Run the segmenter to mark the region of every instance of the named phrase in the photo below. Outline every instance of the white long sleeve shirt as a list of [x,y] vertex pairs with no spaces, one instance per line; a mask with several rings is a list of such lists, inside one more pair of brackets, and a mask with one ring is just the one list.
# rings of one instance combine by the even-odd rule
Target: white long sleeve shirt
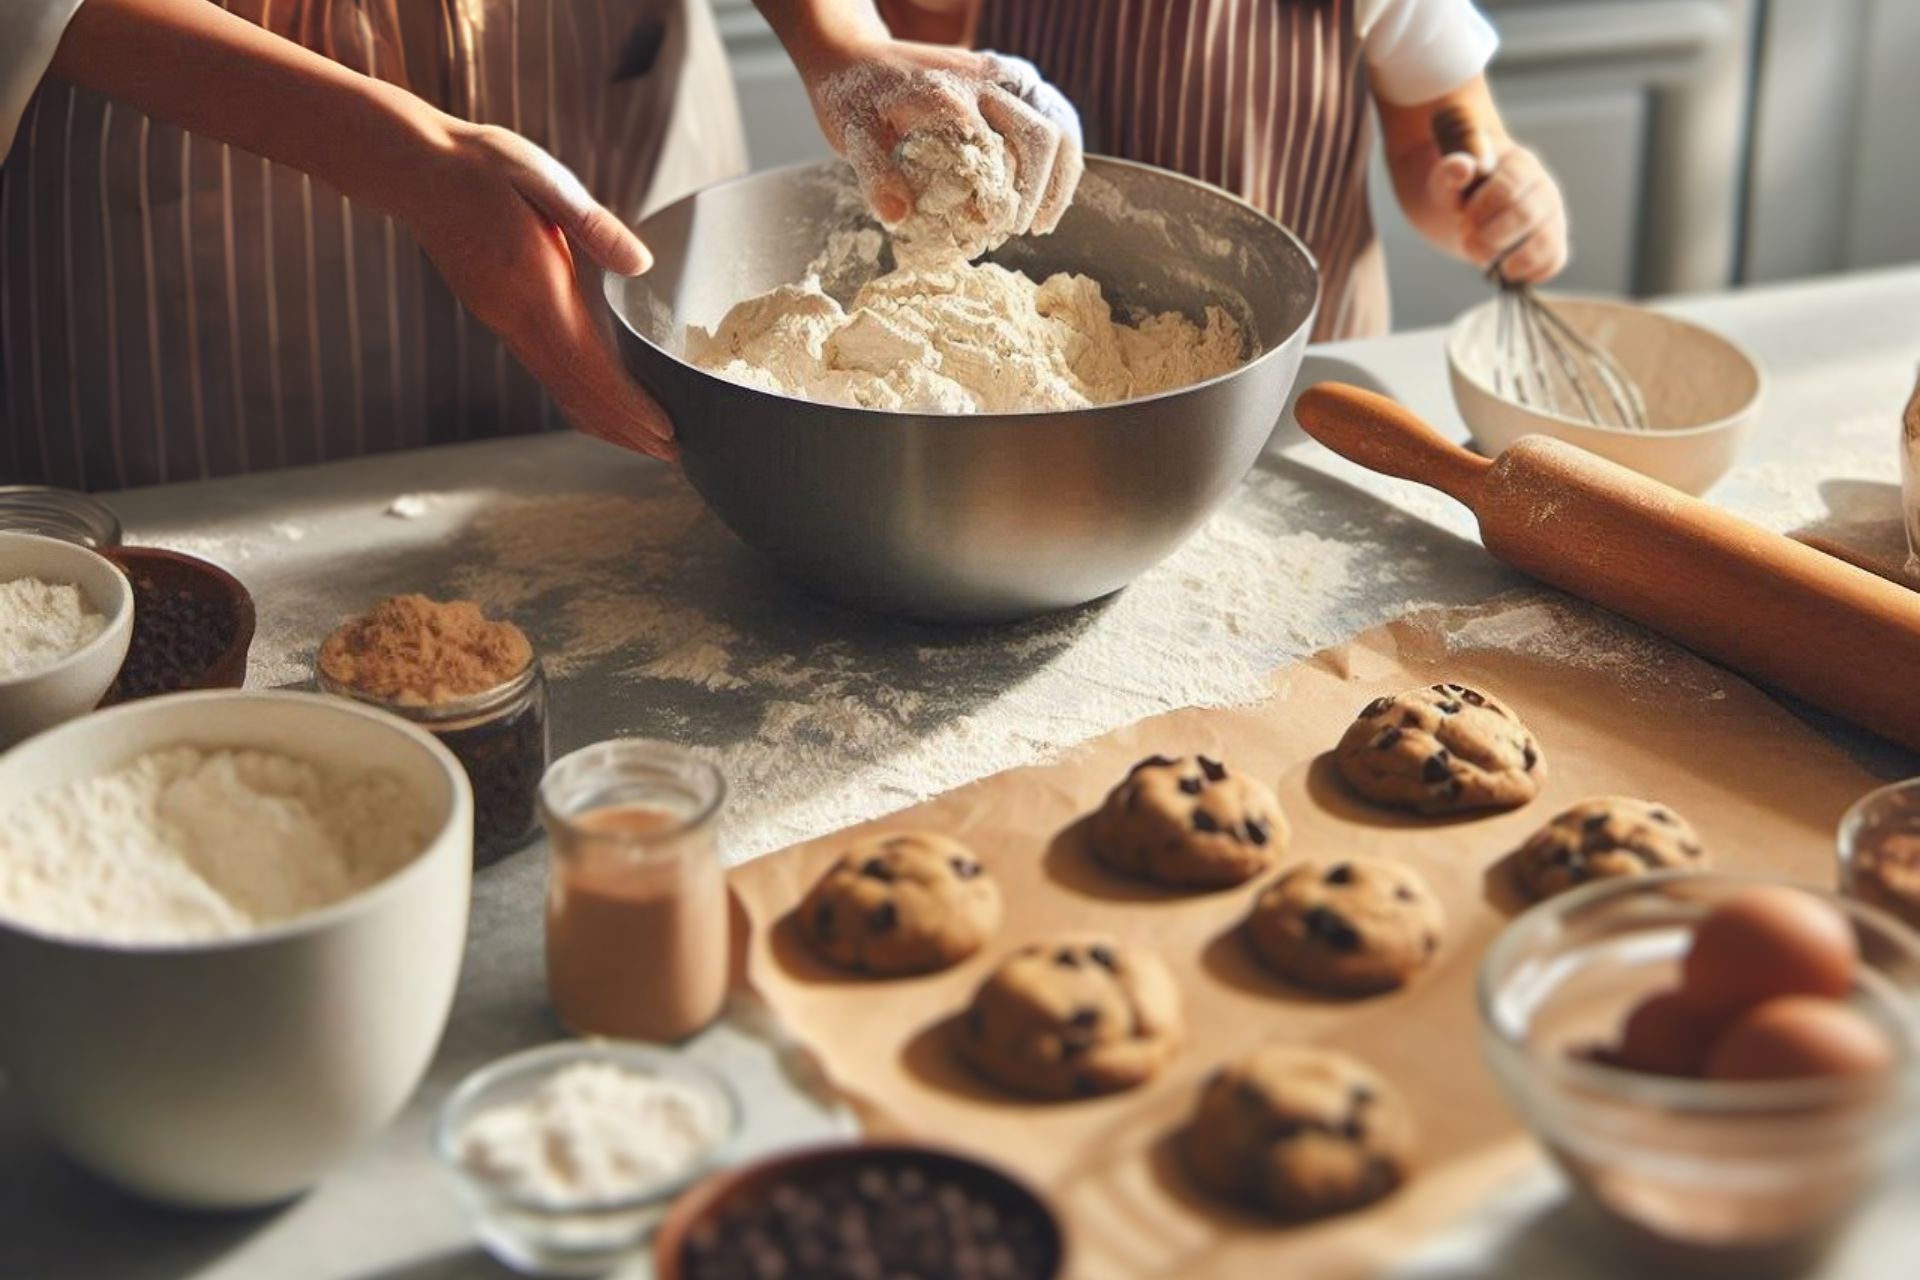
[[46,71],[63,32],[83,0],[0,0],[0,159],[9,151],[19,121],[31,96]]

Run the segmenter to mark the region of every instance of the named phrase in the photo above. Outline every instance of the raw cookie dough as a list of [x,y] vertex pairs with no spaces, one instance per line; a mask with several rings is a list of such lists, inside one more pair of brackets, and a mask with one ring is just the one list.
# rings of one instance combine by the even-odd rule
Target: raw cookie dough
[[1373,700],[1344,734],[1334,753],[1338,770],[1358,795],[1380,804],[1432,815],[1525,805],[1537,795],[1545,772],[1544,759],[1530,730],[1499,700],[1458,683],[1443,683]]
[[1396,1189],[1409,1174],[1414,1144],[1414,1126],[1410,1111],[1396,1090],[1361,1062],[1330,1049],[1272,1044],[1220,1069],[1207,1083],[1181,1143],[1186,1162],[1200,1184],[1216,1194],[1292,1220],[1360,1207]]
[[1693,826],[1668,806],[1633,798],[1613,796],[1586,800],[1555,816],[1515,853],[1513,866],[1516,883],[1531,897],[1539,901],[1593,880],[1646,874],[1655,871],[1700,869],[1706,865],[1705,851]]
[[1289,831],[1274,794],[1257,779],[1204,756],[1173,758],[1153,756],[1139,762],[1109,795],[1093,819],[1089,833],[1090,848],[1100,862],[1121,873],[1179,887],[1220,887],[1240,884],[1266,870],[1284,846]]
[[1306,864],[1290,869],[1261,894],[1248,920],[1248,938],[1259,957],[1280,976],[1312,988],[1338,993],[1365,994],[1402,986],[1427,964],[1439,946],[1444,918],[1441,904],[1416,871],[1401,864],[1375,858],[1355,857],[1336,862]]
[[1184,1034],[1179,993],[1171,973],[1158,957],[1101,935],[1072,935],[1044,944],[1031,945],[1011,955],[979,988],[957,1032],[960,1052],[986,1078],[1013,1091],[1043,1098],[1071,1098],[1125,1090],[1152,1078],[1176,1053]]
[[888,976],[935,971],[951,966],[978,951],[997,927],[1001,912],[1001,892],[975,856],[963,845],[942,835],[922,833],[885,833],[864,838],[851,846],[814,886],[798,909],[798,925],[816,955],[842,968]]

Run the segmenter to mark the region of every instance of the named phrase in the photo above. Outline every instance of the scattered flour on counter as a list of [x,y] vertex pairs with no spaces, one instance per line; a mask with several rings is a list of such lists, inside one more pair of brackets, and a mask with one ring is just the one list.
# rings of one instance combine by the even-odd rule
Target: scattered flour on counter
[[93,641],[106,627],[106,617],[92,609],[76,585],[49,583],[31,575],[0,583],[0,680],[20,679],[50,668]]
[[579,1062],[555,1072],[528,1098],[480,1112],[464,1125],[457,1139],[460,1163],[467,1171],[520,1198],[559,1208],[579,1207],[641,1196],[689,1173],[722,1139],[720,1119],[707,1098],[677,1081],[629,1071],[607,1062]]
[[270,752],[197,749],[183,746],[151,752],[116,770],[37,795],[0,817],[0,914],[45,932],[104,941],[135,943],[185,942],[234,936],[325,907],[372,886],[417,856],[432,834],[426,810],[396,777],[378,771],[339,777],[306,762]]

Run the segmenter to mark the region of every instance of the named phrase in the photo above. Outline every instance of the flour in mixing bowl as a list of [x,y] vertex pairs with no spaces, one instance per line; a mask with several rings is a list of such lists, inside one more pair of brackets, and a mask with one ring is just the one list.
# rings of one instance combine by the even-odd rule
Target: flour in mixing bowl
[[868,283],[845,309],[812,277],[735,305],[713,332],[691,327],[687,351],[694,364],[736,381],[792,397],[878,409],[951,414],[1028,412],[1079,408],[1172,390],[1225,373],[1243,362],[1244,339],[1239,324],[1221,308],[1207,307],[1204,326],[1174,311],[1151,315],[1135,326],[1116,321],[1098,283],[1088,277],[1061,273],[1041,283],[997,265],[961,263],[939,269],[896,271]]
[[794,398],[883,410],[946,414],[1038,412],[1082,408],[1173,390],[1226,373],[1247,359],[1249,345],[1239,323],[1222,307],[1206,306],[1199,322],[1176,311],[1151,314],[1130,323],[1117,319],[1097,280],[1063,272],[1040,282],[995,264],[969,261],[1010,238],[1020,206],[1004,144],[995,135],[974,138],[945,127],[910,132],[895,149],[892,159],[917,195],[914,211],[891,231],[898,270],[867,282],[844,307],[840,267],[858,245],[844,231],[831,233],[827,250],[804,279],[739,302],[711,329],[689,325],[686,355],[693,364],[737,382]]
[[374,771],[342,776],[273,752],[211,750],[183,746],[154,751],[108,773],[36,795],[0,817],[0,915],[43,931],[93,940],[142,943],[183,942],[234,936],[332,904],[384,879],[422,851],[431,831],[425,807],[391,774]]

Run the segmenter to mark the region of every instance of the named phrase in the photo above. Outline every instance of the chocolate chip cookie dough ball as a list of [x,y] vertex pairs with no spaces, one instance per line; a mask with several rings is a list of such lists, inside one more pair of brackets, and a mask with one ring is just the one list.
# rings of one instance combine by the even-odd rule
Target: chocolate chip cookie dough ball
[[1204,756],[1172,758],[1155,755],[1139,762],[1109,795],[1093,820],[1089,837],[1095,858],[1116,872],[1176,887],[1216,888],[1240,884],[1266,870],[1285,845],[1288,830],[1277,800],[1268,788],[1252,776]]
[[1538,901],[1594,880],[1640,875],[1658,871],[1702,869],[1708,863],[1704,848],[1693,826],[1668,806],[1628,797],[1611,796],[1586,800],[1555,816],[1516,852],[1513,865],[1514,877],[1521,890]]
[[1198,1182],[1216,1195],[1289,1219],[1314,1217],[1360,1207],[1393,1191],[1409,1176],[1415,1139],[1412,1115],[1397,1091],[1364,1064],[1336,1051],[1308,1046],[1266,1046],[1216,1072],[1204,1088],[1195,1114],[1180,1138],[1185,1160]]
[[1171,973],[1157,956],[1099,935],[1078,935],[1027,947],[1011,955],[979,988],[959,1027],[959,1049],[967,1061],[990,1081],[1016,1092],[1043,1098],[1072,1098],[1121,1091],[1150,1079],[1176,1054],[1184,1033],[1179,994]]
[[1537,795],[1545,773],[1544,758],[1533,735],[1513,711],[1491,696],[1457,683],[1442,683],[1375,700],[1365,707],[1336,747],[1335,760],[1340,773],[1359,796],[1379,804],[1434,815],[1525,805]]
[[831,965],[888,977],[944,969],[976,953],[992,935],[1002,914],[999,888],[967,847],[945,836],[928,833],[884,833],[856,841],[818,881],[798,909],[798,925],[814,952]]
[[1440,902],[1417,872],[1399,863],[1358,857],[1336,862],[1307,864],[1289,870],[1262,893],[1248,919],[1248,937],[1258,957],[1278,975],[1307,987],[1339,994],[1368,994],[1402,986],[1426,966],[1439,947],[1444,917]]

